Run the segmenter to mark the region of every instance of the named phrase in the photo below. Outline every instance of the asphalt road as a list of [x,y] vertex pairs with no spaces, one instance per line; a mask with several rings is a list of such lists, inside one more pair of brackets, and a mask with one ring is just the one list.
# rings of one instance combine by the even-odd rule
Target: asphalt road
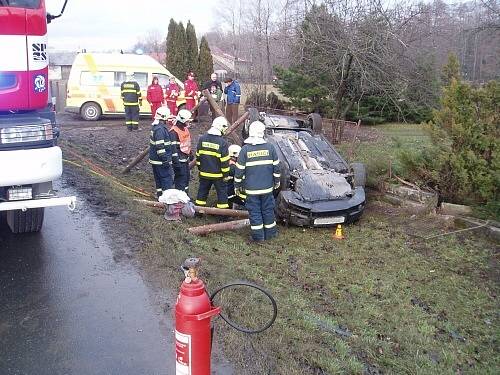
[[[172,324],[170,311],[164,312],[161,303],[155,302],[150,290],[131,262],[115,261],[112,241],[104,236],[99,217],[79,199],[79,208],[73,214],[63,207],[46,209],[45,223],[41,233],[30,235],[13,235],[2,225],[0,231],[0,375],[19,374],[55,375],[64,374],[175,374],[174,348],[172,342]],[[76,194],[68,189],[63,189],[63,194]]]

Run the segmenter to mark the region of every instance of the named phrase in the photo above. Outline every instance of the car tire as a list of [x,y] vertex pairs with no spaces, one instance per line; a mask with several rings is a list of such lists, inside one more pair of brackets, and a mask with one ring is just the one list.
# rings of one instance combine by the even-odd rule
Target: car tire
[[6,216],[8,224],[12,232],[17,234],[39,232],[42,228],[44,217],[44,208],[34,208],[32,209],[27,209],[26,211],[18,210],[8,211]]
[[308,122],[313,134],[322,134],[322,118],[319,114],[315,113],[310,113],[307,117]]
[[255,108],[248,108],[247,111],[249,113],[249,117],[248,118],[245,122],[242,131],[242,135],[243,139],[244,139],[248,138],[249,130],[249,125],[255,121],[261,121],[261,116],[259,110]]
[[366,179],[367,175],[365,165],[362,163],[353,163],[352,162],[351,167],[353,171],[354,179],[354,186],[357,187],[362,187],[364,188],[366,184]]
[[99,104],[94,102],[86,102],[82,107],[80,113],[82,118],[87,121],[98,121],[102,114],[102,110]]

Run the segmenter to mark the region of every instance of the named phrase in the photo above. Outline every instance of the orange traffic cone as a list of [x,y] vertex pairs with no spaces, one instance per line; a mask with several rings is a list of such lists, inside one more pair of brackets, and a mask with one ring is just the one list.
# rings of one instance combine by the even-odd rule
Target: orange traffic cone
[[333,236],[334,239],[340,240],[344,239],[344,237],[342,227],[339,223],[336,228],[335,232]]

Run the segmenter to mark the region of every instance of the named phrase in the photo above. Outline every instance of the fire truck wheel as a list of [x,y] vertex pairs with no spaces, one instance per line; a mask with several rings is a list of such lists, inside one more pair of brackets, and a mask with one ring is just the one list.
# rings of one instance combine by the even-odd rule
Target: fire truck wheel
[[28,209],[24,212],[21,210],[8,211],[6,216],[8,225],[13,233],[27,233],[38,232],[41,230],[44,218],[44,208],[35,208],[33,209]]
[[100,107],[98,103],[92,102],[87,102],[82,106],[81,111],[81,116],[84,120],[89,121],[95,121],[99,119],[102,113],[101,107]]

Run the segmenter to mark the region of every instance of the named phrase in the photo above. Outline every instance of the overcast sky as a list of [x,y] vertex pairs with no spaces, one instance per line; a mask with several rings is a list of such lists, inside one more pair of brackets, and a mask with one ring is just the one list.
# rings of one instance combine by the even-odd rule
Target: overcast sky
[[[55,20],[48,26],[49,48],[61,50],[77,50],[85,48],[89,51],[96,50],[127,49],[133,46],[141,36],[146,35],[151,29],[158,29],[166,36],[169,20],[173,18],[186,24],[189,19],[194,24],[198,37],[212,28],[213,12],[217,4],[217,0],[193,0],[189,1],[169,0],[144,0],[140,1],[126,0],[69,0],[65,12],[61,18]],[[46,0],[47,11],[52,14],[58,14],[65,0]],[[184,6],[189,3],[189,7]]]

